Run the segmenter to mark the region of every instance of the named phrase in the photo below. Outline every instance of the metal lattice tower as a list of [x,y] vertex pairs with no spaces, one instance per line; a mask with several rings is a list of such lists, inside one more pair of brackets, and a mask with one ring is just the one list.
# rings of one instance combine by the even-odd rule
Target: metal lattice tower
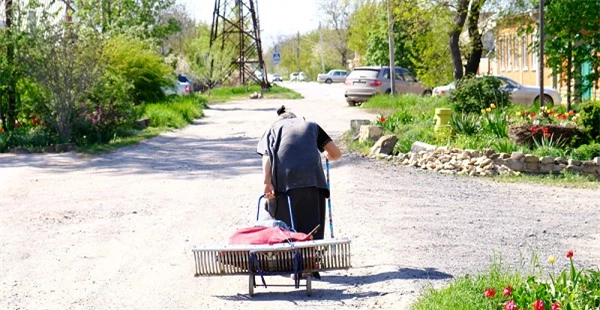
[[[259,83],[263,89],[269,88],[266,69],[263,58],[262,48],[259,25],[257,0],[215,0],[215,4],[211,29],[210,46],[215,45],[222,49],[234,47],[237,51],[236,58],[232,60],[231,74],[235,73],[239,74],[239,84],[245,85],[252,80]],[[261,77],[257,76],[256,71],[263,73]]]

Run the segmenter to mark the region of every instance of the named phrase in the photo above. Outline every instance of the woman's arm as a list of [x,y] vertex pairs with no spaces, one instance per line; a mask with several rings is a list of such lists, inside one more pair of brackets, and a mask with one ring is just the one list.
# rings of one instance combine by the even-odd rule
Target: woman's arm
[[323,146],[324,151],[323,153],[326,159],[331,160],[335,160],[339,159],[342,155],[341,151],[339,149],[332,140],[326,144]]
[[272,183],[271,166],[270,160],[268,156],[263,156],[262,159],[263,172],[264,180],[264,197],[267,199],[274,199],[275,197],[275,193],[274,188]]

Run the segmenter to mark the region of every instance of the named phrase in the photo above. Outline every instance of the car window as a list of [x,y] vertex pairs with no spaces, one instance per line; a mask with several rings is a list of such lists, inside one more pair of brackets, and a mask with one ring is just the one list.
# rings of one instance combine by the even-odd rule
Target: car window
[[376,78],[380,70],[376,69],[354,69],[348,76],[349,79],[370,78]]
[[410,81],[411,82],[416,81],[416,77],[409,71],[407,69],[401,68],[401,72],[404,77],[406,81]]

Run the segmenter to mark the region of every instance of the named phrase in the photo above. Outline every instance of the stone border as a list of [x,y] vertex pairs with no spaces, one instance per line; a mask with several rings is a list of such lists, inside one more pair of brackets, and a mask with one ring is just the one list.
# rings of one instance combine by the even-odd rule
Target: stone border
[[[405,154],[401,153],[396,156],[383,154],[377,154],[369,156],[374,158],[391,160],[399,164],[417,167],[428,170],[449,174],[476,176],[511,175],[518,175],[522,173],[531,174],[538,174],[559,173],[563,171],[592,175],[600,180],[600,157],[585,161],[546,156],[540,158],[534,155],[517,152],[507,153],[497,153],[493,150],[487,149],[483,151],[473,150],[463,150],[455,148],[435,147]],[[417,142],[420,146],[424,144]]]

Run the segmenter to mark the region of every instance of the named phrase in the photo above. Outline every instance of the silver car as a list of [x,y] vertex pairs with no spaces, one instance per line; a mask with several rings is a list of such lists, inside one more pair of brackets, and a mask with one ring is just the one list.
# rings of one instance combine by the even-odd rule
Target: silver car
[[[529,86],[523,85],[505,76],[496,76],[492,76],[496,78],[500,81],[501,85],[500,89],[506,91],[510,94],[510,99],[512,103],[527,105],[532,105],[535,101],[539,100],[540,89],[536,86]],[[561,96],[555,89],[549,88],[544,88],[544,104],[561,104]],[[449,95],[456,87],[454,82],[447,85],[435,87],[433,91],[433,96]]]
[[[366,101],[373,96],[377,94],[387,94],[391,93],[390,70],[388,66],[367,66],[365,67],[357,67],[349,74],[345,81],[345,97],[347,102],[351,107]],[[418,81],[412,73],[406,69],[401,67],[395,67],[395,90],[396,94],[405,94],[409,93],[421,95],[431,95],[431,90],[425,87],[422,83]]]
[[[502,84],[501,89],[509,92],[510,96],[511,102],[526,105],[533,105],[535,101],[539,101],[540,88],[535,86],[526,86],[519,83],[507,77],[503,76],[494,76],[499,79]],[[561,98],[559,93],[555,89],[549,88],[544,88],[544,103],[557,104],[561,104]]]
[[321,83],[331,84],[332,83],[343,83],[347,77],[348,73],[346,70],[331,70],[326,74],[319,74],[317,77],[317,81]]

